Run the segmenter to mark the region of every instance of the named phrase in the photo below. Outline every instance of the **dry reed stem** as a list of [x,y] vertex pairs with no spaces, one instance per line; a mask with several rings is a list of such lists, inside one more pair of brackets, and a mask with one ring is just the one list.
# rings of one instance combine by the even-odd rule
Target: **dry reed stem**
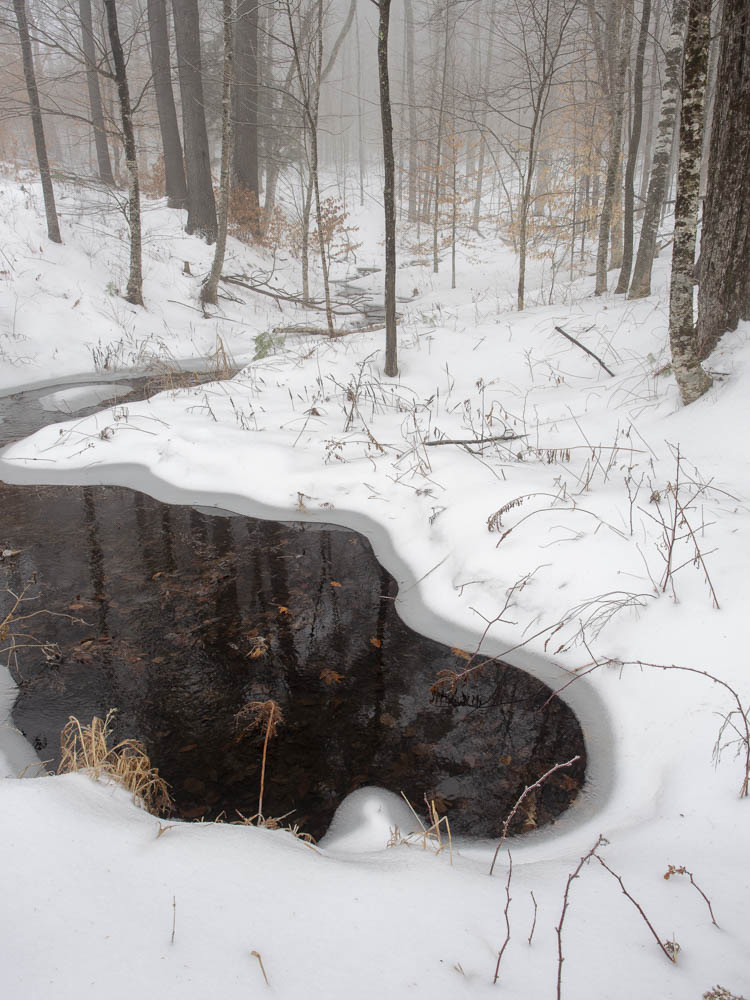
[[264,967],[263,961],[260,953],[255,950],[251,950],[251,955],[257,958],[263,977],[267,986],[270,987],[270,983]]
[[283,724],[284,720],[280,706],[276,701],[269,699],[265,701],[250,701],[235,715],[235,725],[239,726],[244,722],[243,734],[261,728],[265,729],[262,759],[259,798],[257,816],[259,825],[268,825],[263,817],[263,802],[268,746],[270,739],[275,736],[279,725]]

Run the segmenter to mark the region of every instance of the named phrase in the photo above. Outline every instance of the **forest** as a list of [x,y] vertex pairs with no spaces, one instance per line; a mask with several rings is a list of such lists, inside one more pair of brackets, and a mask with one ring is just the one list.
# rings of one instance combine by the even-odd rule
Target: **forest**
[[750,5],[747,0],[52,0],[0,0],[0,996],[196,1000],[272,995],[288,1000],[508,998],[512,1000],[743,1000],[749,996],[747,827],[750,796],[750,696],[745,639],[750,593]]
[[[492,231],[511,245],[518,258],[517,308],[524,309],[528,257],[547,259],[552,275],[596,270],[596,295],[604,293],[615,270],[617,294],[646,297],[665,212],[675,215],[669,319],[672,362],[684,402],[698,398],[711,383],[701,364],[723,332],[750,315],[748,211],[744,190],[750,158],[748,139],[747,9],[742,0],[643,0],[563,0],[463,0],[384,2],[228,2],[199,9],[197,0],[153,0],[147,4],[38,3],[14,2],[4,15],[2,115],[6,161],[39,164],[50,240],[60,241],[54,198],[54,175],[104,185],[121,194],[130,232],[130,267],[125,298],[143,305],[140,198],[166,195],[170,208],[187,209],[186,228],[217,248],[201,291],[202,302],[216,304],[228,233],[243,241],[290,250],[301,266],[297,291],[303,304],[310,299],[310,267],[321,283],[327,333],[336,334],[328,272],[332,253],[353,255],[349,205],[364,202],[367,177],[383,178],[387,374],[396,374],[395,232],[438,271],[442,254],[450,256],[454,288],[457,244]],[[696,233],[702,207],[702,253],[696,263]],[[700,291],[694,318],[693,287]]]

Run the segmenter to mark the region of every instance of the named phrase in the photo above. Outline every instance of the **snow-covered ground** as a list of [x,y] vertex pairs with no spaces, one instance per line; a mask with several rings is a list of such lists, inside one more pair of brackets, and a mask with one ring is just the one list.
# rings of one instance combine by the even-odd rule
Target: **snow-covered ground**
[[[55,385],[88,372],[105,383],[148,365],[227,351],[244,367],[234,379],[173,391],[45,428],[2,453],[0,475],[7,482],[114,483],[137,486],[159,497],[269,516],[339,522],[362,530],[400,585],[399,611],[408,623],[454,646],[500,654],[564,691],[586,732],[590,779],[580,802],[555,826],[507,843],[492,879],[487,875],[494,844],[466,841],[439,853],[411,843],[387,848],[390,827],[404,824],[390,796],[359,792],[318,849],[277,830],[177,822],[166,830],[119,789],[75,775],[16,781],[33,752],[8,725],[0,733],[0,842],[4,901],[0,913],[0,984],[6,997],[141,996],[428,997],[499,995],[534,1000],[560,995],[567,998],[698,997],[719,983],[737,994],[750,991],[750,933],[747,929],[749,800],[738,797],[745,773],[744,718],[750,691],[743,637],[750,600],[749,325],[727,335],[708,363],[716,384],[706,397],[684,410],[669,370],[665,304],[668,260],[657,260],[652,298],[593,297],[593,280],[559,281],[550,305],[548,275],[532,267],[529,309],[513,312],[517,271],[511,250],[487,239],[461,251],[455,292],[445,262],[439,275],[413,261],[399,271],[399,377],[383,376],[383,331],[329,339],[308,334],[272,335],[275,327],[321,321],[237,286],[207,318],[198,307],[198,288],[212,251],[180,230],[180,216],[157,202],[146,205],[145,311],[122,301],[127,255],[122,217],[89,194],[62,193],[63,247],[45,242],[37,186],[29,179],[0,185],[0,387],[48,384],[47,404],[65,412],[90,404]],[[361,215],[359,265],[376,265],[383,250],[375,201]],[[231,242],[227,272],[268,276],[272,258]],[[592,858],[571,885],[560,940],[558,933],[568,877],[602,835],[598,853],[612,872]],[[297,263],[278,258],[270,286],[298,288]],[[669,961],[614,871],[660,938],[681,946],[676,964]],[[663,878],[670,865],[685,867],[712,903],[717,924],[687,874]],[[470,447],[447,442],[506,435],[517,438]],[[556,330],[579,338],[615,375]],[[506,911],[511,935],[493,986],[498,953],[506,937]],[[383,275],[360,278],[361,287],[377,290]],[[14,693],[5,678],[5,715]]]

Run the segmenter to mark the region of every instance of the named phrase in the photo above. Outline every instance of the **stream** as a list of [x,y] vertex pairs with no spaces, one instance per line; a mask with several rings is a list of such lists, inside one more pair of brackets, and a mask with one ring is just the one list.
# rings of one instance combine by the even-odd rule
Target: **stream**
[[[331,525],[272,521],[157,501],[142,492],[113,486],[0,486],[4,531],[0,547],[21,551],[0,563],[3,614],[10,597],[28,585],[29,608],[47,611],[33,619],[34,645],[19,652],[15,679],[20,688],[12,719],[52,770],[59,761],[59,733],[71,714],[85,723],[115,707],[114,737],[142,739],[154,764],[172,787],[176,815],[188,819],[235,819],[257,813],[264,731],[252,727],[253,707],[273,699],[284,718],[268,747],[263,811],[320,838],[344,796],[360,786],[376,785],[404,793],[421,813],[426,799],[448,814],[453,832],[494,837],[522,790],[556,763],[580,753],[580,763],[556,775],[526,799],[512,829],[532,829],[556,819],[576,798],[585,778],[585,748],[579,723],[569,707],[540,681],[510,665],[474,658],[475,673],[452,692],[434,688],[439,671],[462,671],[472,653],[440,644],[406,627],[396,612],[397,586],[361,533]],[[61,386],[0,398],[2,444],[62,416],[49,399]],[[148,391],[146,382],[128,378],[134,397]]]

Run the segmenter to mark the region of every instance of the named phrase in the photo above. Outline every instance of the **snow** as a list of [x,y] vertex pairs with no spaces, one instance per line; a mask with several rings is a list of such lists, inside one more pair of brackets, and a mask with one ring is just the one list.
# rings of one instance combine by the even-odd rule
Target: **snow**
[[41,396],[39,402],[42,408],[47,411],[72,414],[102,402],[115,400],[120,397],[127,396],[134,388],[126,383],[112,384],[105,383],[98,385],[68,388]]
[[[180,215],[153,201],[146,208],[144,311],[120,300],[127,260],[122,221],[89,193],[62,192],[64,246],[45,242],[36,186],[5,179],[0,186],[0,243],[10,264],[0,283],[0,386],[7,391],[69,378],[79,383],[226,349],[243,368],[235,378],[172,391],[46,428],[4,450],[0,475],[7,482],[128,483],[164,499],[288,520],[331,521],[362,530],[400,586],[398,610],[409,625],[455,647],[503,655],[563,693],[582,721],[589,755],[589,782],[581,801],[553,827],[507,841],[492,879],[487,874],[495,845],[468,839],[442,851],[409,835],[411,815],[394,790],[360,790],[341,805],[327,837],[316,848],[284,832],[229,825],[170,823],[146,814],[121,789],[77,775],[15,780],[34,755],[8,721],[0,731],[0,847],[5,903],[0,913],[0,979],[4,996],[176,996],[382,997],[555,997],[559,923],[567,877],[602,834],[609,842],[599,850],[661,936],[682,946],[676,966],[666,960],[638,911],[596,859],[572,882],[563,933],[563,997],[698,997],[719,982],[738,994],[750,991],[748,800],[738,798],[745,764],[730,746],[715,767],[712,753],[722,719],[734,706],[730,691],[700,673],[657,669],[645,663],[704,670],[750,699],[743,635],[750,598],[750,455],[746,440],[750,403],[750,324],[726,335],[706,366],[716,374],[714,389],[688,409],[682,408],[668,365],[665,295],[668,260],[657,260],[653,297],[637,302],[594,294],[590,276],[551,285],[540,263],[529,269],[529,309],[513,312],[517,268],[511,251],[489,238],[461,251],[455,292],[446,265],[437,276],[415,262],[399,270],[399,377],[383,377],[383,331],[328,339],[299,333],[260,352],[256,338],[280,325],[320,323],[320,314],[303,314],[239,287],[207,318],[196,305],[200,278],[210,264],[211,250],[182,232]],[[357,264],[377,264],[382,226],[372,205],[357,220],[364,245]],[[268,273],[263,253],[230,241],[228,272]],[[512,859],[510,938],[494,987],[496,957],[504,939],[509,848]],[[498,436],[508,430],[519,438],[474,449],[431,441]],[[719,929],[687,876],[663,877],[670,864],[686,866],[712,903]],[[613,378],[554,327],[578,337],[616,373]],[[279,287],[297,287],[293,260],[278,264]],[[15,688],[5,674],[0,703],[7,718]],[[360,287],[377,291],[382,274],[359,277]],[[56,385],[53,400],[86,406]],[[668,579],[665,543],[678,530]],[[693,534],[674,515],[675,492]]]

